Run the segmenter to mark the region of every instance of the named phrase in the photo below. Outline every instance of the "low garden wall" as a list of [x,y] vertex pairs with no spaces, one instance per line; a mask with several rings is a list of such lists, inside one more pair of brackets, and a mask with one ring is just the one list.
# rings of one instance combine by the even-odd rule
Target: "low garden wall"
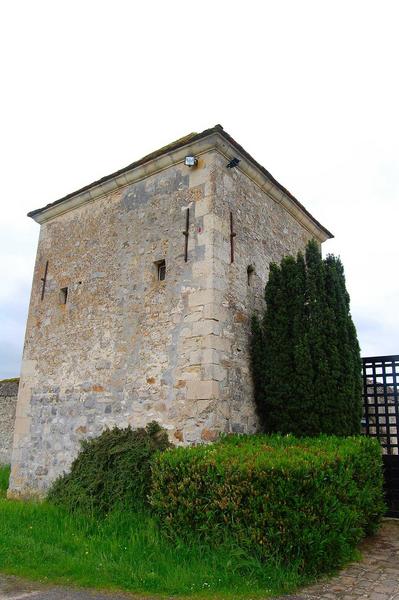
[[17,398],[18,393],[19,379],[8,379],[4,380],[0,380],[0,465],[5,464],[9,464],[11,460],[15,417]]

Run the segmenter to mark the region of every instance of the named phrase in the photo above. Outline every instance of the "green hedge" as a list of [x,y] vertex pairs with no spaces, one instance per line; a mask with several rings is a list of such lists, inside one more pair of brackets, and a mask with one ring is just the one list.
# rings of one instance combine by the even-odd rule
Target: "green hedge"
[[82,449],[72,464],[70,472],[64,474],[55,480],[48,494],[48,500],[54,504],[62,506],[71,511],[77,510],[92,511],[99,513],[106,513],[117,507],[127,509],[141,509],[146,505],[151,481],[151,461],[155,453],[172,447],[166,431],[156,422],[151,422],[145,428],[133,429],[131,427],[107,429],[98,437],[81,442]]
[[329,436],[302,438],[260,435],[256,436],[230,436],[213,445],[174,449],[157,456],[153,465],[152,487],[150,504],[169,534],[186,537],[199,536],[214,544],[222,541],[226,535],[231,536],[239,543],[264,558],[274,557],[285,562],[294,563],[303,571],[309,573],[325,571],[336,567],[353,557],[354,548],[361,538],[375,530],[384,511],[382,484],[382,464],[380,448],[375,440],[363,437],[340,438]]

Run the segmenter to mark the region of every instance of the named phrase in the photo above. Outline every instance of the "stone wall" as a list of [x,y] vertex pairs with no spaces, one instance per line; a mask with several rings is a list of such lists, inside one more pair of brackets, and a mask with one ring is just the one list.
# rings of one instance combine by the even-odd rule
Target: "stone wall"
[[[79,448],[79,441],[88,436],[96,436],[107,426],[141,426],[152,420],[162,422],[175,442],[194,442],[201,438],[201,429],[208,429],[210,403],[216,396],[216,384],[205,372],[205,365],[192,364],[185,340],[190,337],[196,338],[195,348],[205,346],[210,349],[216,324],[211,320],[206,326],[200,320],[204,297],[209,296],[212,280],[211,271],[199,274],[198,266],[209,260],[212,250],[209,234],[203,227],[203,217],[195,214],[208,192],[205,185],[190,185],[188,168],[180,165],[126,187],[93,203],[66,213],[42,225],[34,275],[22,366],[11,484],[15,495],[43,494],[52,480],[69,467]],[[190,208],[190,233],[188,247],[188,261],[184,262],[184,235],[187,208]],[[166,259],[166,281],[158,281],[155,262]],[[47,260],[49,264],[44,297],[41,301],[42,278]],[[60,303],[59,292],[68,286],[67,304]],[[207,158],[207,168],[212,169],[213,156]]]
[[[254,310],[261,310],[269,263],[304,248],[310,231],[241,170],[226,169],[226,158],[214,149],[201,154],[197,168],[189,170],[181,161],[153,174],[148,166],[143,177],[71,210],[60,213],[42,224],[33,282],[19,394],[9,495],[43,495],[51,481],[70,466],[83,438],[97,435],[107,426],[141,426],[155,419],[167,428],[172,442],[185,444],[213,440],[220,431],[256,432],[257,420],[253,401],[248,350],[250,316]],[[184,256],[184,235],[188,208],[190,220],[187,263]],[[230,262],[230,212],[233,216],[235,260]],[[166,260],[166,281],[158,281],[156,262]],[[42,280],[48,260],[48,272],[42,301]],[[62,302],[60,288],[68,288],[67,303]],[[253,269],[248,286],[248,265]]]
[[15,418],[19,380],[17,379],[13,379],[9,380],[0,380],[0,465],[10,464],[11,460]]
[[[223,370],[224,378],[221,382],[220,405],[228,407],[229,430],[236,432],[254,432],[257,425],[256,414],[254,410],[249,350],[251,316],[264,310],[264,291],[269,273],[270,262],[280,262],[284,256],[297,254],[313,236],[279,204],[274,201],[249,178],[239,170],[223,168],[225,164],[223,158],[219,156],[216,182],[218,199],[212,216],[214,229],[215,285],[222,338],[228,343],[227,351],[218,358],[220,366]],[[233,218],[234,240],[234,262],[231,264],[230,245],[230,212]]]

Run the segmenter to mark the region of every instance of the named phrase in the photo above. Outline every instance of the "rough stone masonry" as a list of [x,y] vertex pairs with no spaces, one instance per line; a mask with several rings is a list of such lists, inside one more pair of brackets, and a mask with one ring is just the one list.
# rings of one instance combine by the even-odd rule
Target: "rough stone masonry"
[[12,446],[13,440],[15,417],[18,391],[19,379],[7,379],[5,380],[0,380],[0,465],[8,465],[11,461]]
[[[304,248],[309,239],[324,241],[332,235],[283,187],[219,126],[185,137],[107,177],[29,214],[41,225],[26,335],[17,410],[9,496],[43,495],[53,479],[69,467],[78,450],[80,439],[98,435],[106,426],[142,426],[155,419],[167,429],[174,444],[189,444],[213,440],[219,432],[256,432],[257,426],[250,373],[248,346],[251,314],[262,309],[264,288],[270,263]],[[194,166],[186,165],[186,156],[194,157]]]

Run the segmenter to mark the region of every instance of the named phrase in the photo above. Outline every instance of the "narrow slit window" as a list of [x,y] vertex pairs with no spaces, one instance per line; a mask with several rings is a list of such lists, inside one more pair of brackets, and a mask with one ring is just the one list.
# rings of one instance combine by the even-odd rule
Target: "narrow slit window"
[[247,285],[250,286],[252,285],[255,271],[254,267],[251,265],[250,264],[247,268]]
[[160,260],[162,261],[158,261],[155,263],[157,268],[157,277],[158,281],[164,281],[166,278],[166,264],[165,260]]
[[64,304],[64,306],[67,302],[68,294],[68,287],[65,287],[60,289],[59,298],[60,304]]
[[41,301],[43,301],[44,297],[45,290],[47,277],[49,261],[46,261],[45,269],[44,271],[44,275],[41,279],[42,284],[41,295]]

